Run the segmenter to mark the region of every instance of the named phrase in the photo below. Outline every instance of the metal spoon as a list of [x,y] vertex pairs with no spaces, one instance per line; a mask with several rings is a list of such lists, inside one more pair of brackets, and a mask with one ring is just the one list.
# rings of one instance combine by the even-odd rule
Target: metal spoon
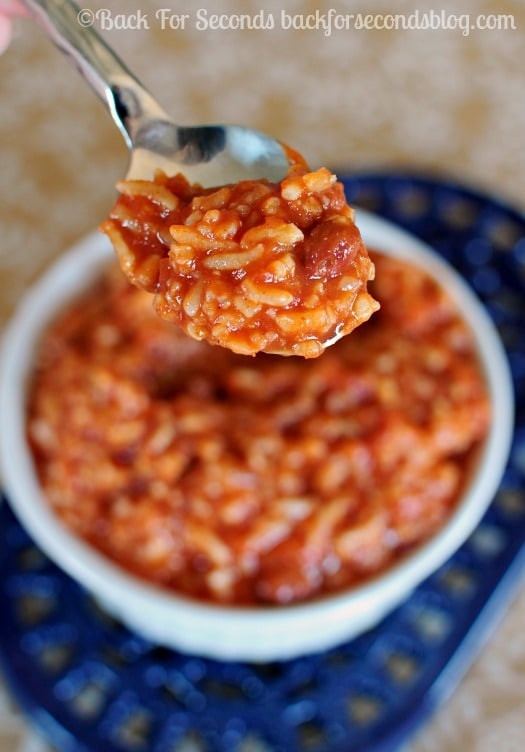
[[74,64],[108,108],[113,119],[122,134],[131,153],[131,159],[127,179],[152,179],[155,169],[160,168],[170,175],[182,172],[190,182],[197,182],[206,187],[216,186],[248,179],[266,178],[272,181],[281,181],[289,168],[289,160],[285,150],[279,142],[260,132],[239,126],[219,125],[185,127],[177,126],[92,27],[84,28],[79,21],[79,8],[70,0],[23,0],[37,22]]

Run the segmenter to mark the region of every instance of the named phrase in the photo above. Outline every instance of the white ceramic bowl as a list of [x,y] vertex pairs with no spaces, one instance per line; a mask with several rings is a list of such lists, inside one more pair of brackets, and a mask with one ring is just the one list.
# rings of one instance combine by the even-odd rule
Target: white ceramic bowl
[[0,360],[0,464],[5,491],[15,513],[39,546],[68,573],[86,587],[106,608],[137,632],[158,643],[185,651],[216,658],[261,661],[290,658],[296,655],[325,649],[354,636],[371,626],[408,595],[412,589],[438,567],[465,541],[484,513],[499,484],[508,454],[513,430],[513,390],[505,355],[494,326],[464,281],[427,246],[388,223],[364,212],[358,212],[357,219],[367,246],[421,265],[445,288],[472,329],[487,380],[493,415],[491,429],[483,446],[473,476],[450,520],[435,536],[372,581],[336,595],[292,606],[239,608],[202,604],[163,590],[131,576],[69,532],[53,514],[41,491],[25,433],[26,388],[32,371],[34,356],[41,334],[57,311],[89,284],[112,254],[105,236],[93,233],[69,250],[26,295],[5,333]]

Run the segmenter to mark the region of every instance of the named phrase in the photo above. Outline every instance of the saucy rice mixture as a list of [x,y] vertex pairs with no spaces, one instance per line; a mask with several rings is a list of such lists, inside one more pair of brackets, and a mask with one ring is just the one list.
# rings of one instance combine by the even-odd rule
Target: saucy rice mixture
[[347,205],[342,185],[325,167],[311,173],[297,154],[286,178],[278,184],[263,180],[244,180],[237,184],[208,189],[189,184],[182,174],[170,178],[158,170],[153,181],[140,180],[122,181],[117,186],[121,194],[102,228],[113,244],[123,271],[133,284],[154,294],[156,311],[164,318],[180,325],[189,336],[219,345],[246,356],[261,352],[318,357],[326,346],[369,319],[379,305],[367,291],[367,282],[374,277],[374,269],[355,223],[353,210]]
[[93,290],[58,318],[44,337],[30,400],[28,431],[44,490],[53,508],[69,528],[128,570],[176,591],[212,601],[241,604],[293,602],[348,587],[384,569],[400,555],[435,532],[450,515],[465,482],[473,453],[486,432],[490,418],[486,391],[469,332],[444,292],[424,273],[400,261],[376,255],[378,277],[373,290],[382,307],[370,322],[314,360],[263,355],[249,359],[189,338],[154,314],[148,294],[129,285],[117,270],[109,271]]

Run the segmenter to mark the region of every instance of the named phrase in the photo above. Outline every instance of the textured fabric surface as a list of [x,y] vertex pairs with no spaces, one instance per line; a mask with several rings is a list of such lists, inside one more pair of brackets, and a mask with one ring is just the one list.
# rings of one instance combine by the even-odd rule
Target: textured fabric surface
[[[234,122],[268,131],[303,152],[313,168],[323,164],[338,170],[402,167],[451,175],[525,207],[525,9],[521,0],[491,3],[482,0],[440,1],[433,9],[440,14],[514,13],[516,31],[474,31],[465,36],[461,30],[391,31],[365,30],[336,31],[283,29],[282,14],[326,13],[332,6],[339,13],[413,13],[416,7],[430,11],[431,2],[379,0],[372,7],[366,1],[331,3],[285,0],[184,3],[180,0],[83,0],[83,6],[95,11],[106,7],[113,16],[142,11],[150,29],[108,29],[104,36],[180,123]],[[92,93],[35,26],[27,21],[17,21],[14,44],[0,61],[0,324],[10,314],[27,285],[71,242],[100,223],[114,199],[114,183],[125,171],[127,154],[120,136]],[[525,736],[525,595],[523,591],[468,676],[410,747],[411,752],[511,752],[522,749]],[[198,30],[196,21],[199,7],[208,13],[256,14],[263,9],[276,21],[274,30],[244,31]],[[39,752],[39,744],[27,737],[6,696],[0,696],[0,752]],[[163,29],[155,11],[168,5],[175,14],[188,13],[186,31]]]

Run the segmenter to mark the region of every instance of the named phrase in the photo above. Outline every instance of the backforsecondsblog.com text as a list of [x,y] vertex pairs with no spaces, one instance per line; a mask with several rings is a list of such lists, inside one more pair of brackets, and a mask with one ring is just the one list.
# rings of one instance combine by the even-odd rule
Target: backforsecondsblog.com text
[[270,31],[277,30],[318,32],[327,37],[343,32],[382,31],[454,31],[468,37],[472,32],[517,31],[515,15],[498,13],[486,14],[453,13],[443,10],[416,10],[410,13],[343,13],[334,8],[306,13],[291,13],[285,10],[277,12],[261,9],[252,13],[214,13],[204,7],[186,12],[177,12],[169,8],[159,8],[154,11],[135,10],[128,13],[116,13],[108,8],[92,9],[84,6],[77,14],[77,21],[83,28],[95,26],[104,31],[120,30],[145,31],[155,28],[165,31],[180,32],[192,30],[199,31]]

